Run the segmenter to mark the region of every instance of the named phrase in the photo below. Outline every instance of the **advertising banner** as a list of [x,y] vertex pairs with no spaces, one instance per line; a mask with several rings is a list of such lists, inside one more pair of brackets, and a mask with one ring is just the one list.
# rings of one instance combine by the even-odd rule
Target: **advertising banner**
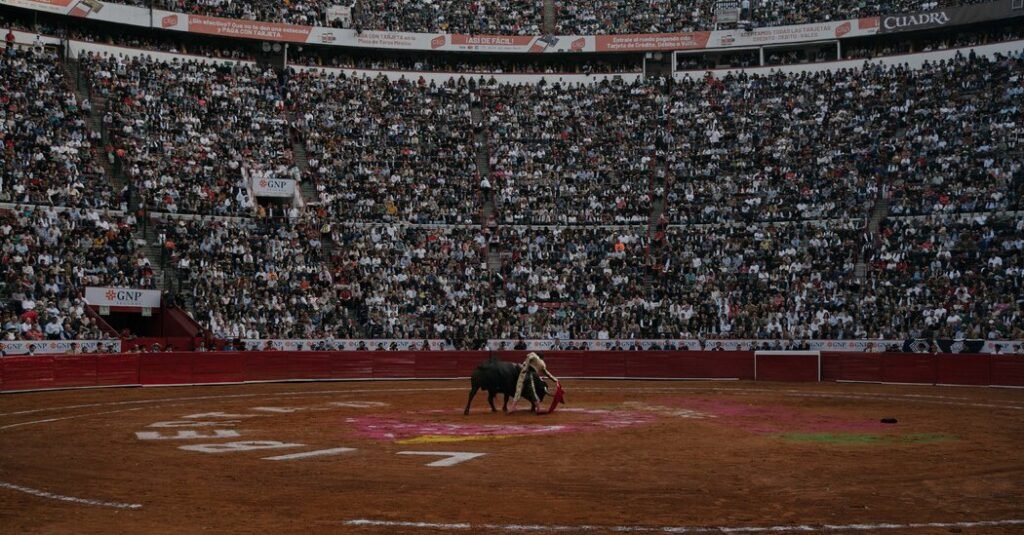
[[[922,30],[967,24],[1005,18],[1014,14],[1014,0],[999,0],[992,2],[956,7],[950,7],[922,12],[887,15],[880,18],[880,33],[889,33]],[[1015,12],[1019,15],[1024,15],[1020,7]]]
[[160,308],[161,294],[159,290],[148,290],[125,288],[93,287],[87,287],[85,295],[86,302],[91,305],[97,306],[143,308]]
[[4,356],[14,356],[34,354],[41,355],[67,354],[73,352],[73,344],[77,345],[79,353],[119,353],[121,349],[121,340],[43,340],[41,341],[0,341],[0,353]]
[[[394,344],[398,351],[410,351],[423,350],[424,339],[369,339],[361,340],[347,339],[343,340],[325,339],[243,339],[244,350],[263,350],[269,342],[274,349],[280,351],[329,351],[333,350],[352,351],[360,350],[373,351],[381,347],[386,351]],[[426,340],[429,350],[449,350],[453,347],[443,340]]]
[[189,32],[206,34],[227,37],[268,40],[284,42],[306,43],[313,27],[300,26],[287,24],[222,18],[196,15],[187,15]]
[[639,51],[664,50],[668,51],[702,49],[707,47],[712,32],[690,32],[692,33],[658,34],[641,34],[603,35],[595,37],[595,52],[622,52]]
[[748,31],[742,29],[711,32],[710,38],[706,40],[706,46],[697,48],[715,48],[748,47],[841,39],[876,34],[878,29],[878,17],[860,19],[823,23],[759,28]]
[[351,26],[352,22],[352,10],[351,6],[331,5],[326,7],[325,14],[328,22],[332,22],[339,21],[344,29]]
[[258,197],[281,197],[285,198],[294,196],[296,184],[295,180],[289,179],[271,179],[262,178],[258,179],[254,179],[252,183],[253,194]]
[[[705,350],[744,351],[761,349],[766,342],[769,349],[776,349],[775,341],[746,339],[736,340],[704,340],[702,349],[701,341],[692,339],[682,340],[667,339],[619,340],[568,340],[533,339],[524,341],[527,350],[540,351],[563,350],[568,348],[598,351],[615,350],[670,350],[683,350],[696,351]],[[903,340],[810,340],[808,343],[812,351],[865,352],[881,352],[884,348],[894,346],[903,348]],[[521,341],[509,339],[495,339],[488,342],[487,348],[491,350],[512,350]],[[786,349],[785,342],[780,341],[779,349]]]

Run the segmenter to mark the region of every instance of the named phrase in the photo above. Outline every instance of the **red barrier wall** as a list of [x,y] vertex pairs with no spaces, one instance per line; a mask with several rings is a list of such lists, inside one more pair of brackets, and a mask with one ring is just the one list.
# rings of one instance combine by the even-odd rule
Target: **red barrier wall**
[[[488,357],[488,352],[222,352],[12,357],[0,358],[0,391],[97,386],[191,384],[318,379],[450,378],[469,376],[478,364]],[[935,384],[1024,386],[1024,356],[901,354],[895,353],[822,353],[822,381],[898,382]],[[754,379],[754,354],[750,352],[607,352],[565,351],[543,354],[551,372],[560,377],[698,379]],[[786,355],[758,357],[757,380],[814,381],[817,370],[815,357]],[[495,354],[506,361],[523,361],[526,352],[506,352]]]
[[936,384],[982,385],[988,385],[993,384],[991,372],[992,368],[991,363],[995,358],[985,355],[936,355]]
[[763,381],[808,382],[817,382],[819,373],[819,356],[808,354],[762,354],[755,355],[756,365],[756,380]]
[[1002,355],[991,357],[991,384],[1015,386],[1024,386],[1024,356],[1015,356]]
[[140,354],[115,354],[113,355],[96,355],[96,386],[121,385],[132,385],[139,384],[139,378]]
[[[836,380],[880,382],[882,377],[881,370],[881,354],[873,353],[823,353],[823,360],[834,359],[838,364],[833,368],[839,372],[834,377],[825,373],[825,368],[823,365],[823,380]],[[831,365],[828,370],[834,370]]]
[[3,364],[4,386],[5,390],[25,390],[30,389],[53,388],[54,368],[54,356],[34,356],[32,357],[3,357]]
[[881,374],[883,382],[935,384],[936,380],[935,356],[930,354],[914,354],[881,354]]

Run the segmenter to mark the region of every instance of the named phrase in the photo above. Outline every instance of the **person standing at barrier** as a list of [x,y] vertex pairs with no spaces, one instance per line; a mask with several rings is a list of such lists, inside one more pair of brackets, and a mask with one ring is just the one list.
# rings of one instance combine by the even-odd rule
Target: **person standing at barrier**
[[[519,400],[525,383],[527,384],[528,388],[533,389],[533,383],[525,381],[529,369],[533,368],[539,375],[548,377],[558,385],[559,381],[547,368],[545,363],[537,353],[531,351],[521,366],[516,386],[515,394],[512,401],[512,411],[514,411]],[[538,399],[536,393],[537,392],[533,392],[533,399]]]

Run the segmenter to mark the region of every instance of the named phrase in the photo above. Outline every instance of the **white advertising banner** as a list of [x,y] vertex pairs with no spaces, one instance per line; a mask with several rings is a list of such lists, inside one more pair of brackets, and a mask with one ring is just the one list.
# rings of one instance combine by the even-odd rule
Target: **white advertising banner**
[[72,354],[75,350],[72,344],[77,345],[78,353],[119,353],[121,349],[121,340],[43,340],[39,341],[0,341],[0,356],[26,356],[31,354],[43,355]]
[[351,26],[352,22],[352,15],[351,13],[352,9],[350,6],[332,5],[325,8],[325,14],[328,22],[336,21],[340,21],[343,28],[347,28]]
[[291,179],[278,179],[260,178],[252,180],[252,184],[253,194],[258,197],[277,197],[286,198],[294,196],[296,185],[296,181]]
[[874,17],[860,19],[812,24],[766,27],[758,28],[748,32],[742,29],[710,32],[710,36],[704,48],[753,47],[759,46],[831,40],[877,34],[879,27],[879,19]]
[[97,306],[143,308],[160,308],[161,293],[157,290],[148,290],[124,288],[96,287],[87,287],[85,295],[86,302],[91,305]]
[[[649,350],[653,349],[668,350],[683,350],[698,351],[702,350],[701,342],[697,340],[648,339],[600,340],[523,340],[527,350],[540,351],[563,350],[568,348],[581,349],[585,346],[587,350]],[[821,351],[852,352],[879,351],[892,344],[902,347],[903,340],[809,340],[810,350]],[[787,349],[785,340],[777,347],[775,340],[704,340],[703,350],[719,349],[726,351],[742,351],[764,349]],[[519,340],[505,340],[490,340],[487,347],[491,350],[513,350]]]
[[[269,342],[274,349],[284,351],[309,351],[332,350],[350,351],[363,350],[386,350],[409,351],[423,350],[423,339],[373,339],[351,340],[291,339],[245,339],[241,340],[246,350],[262,350]],[[595,351],[632,351],[637,350],[702,351],[701,342],[697,340],[647,339],[639,340],[571,340],[531,339],[522,341],[529,351],[556,351],[569,349]],[[895,347],[897,352],[903,350],[904,340],[812,340],[808,342],[811,351],[834,352],[881,352],[888,347]],[[777,347],[774,340],[749,340],[704,340],[703,350],[743,351],[787,349],[784,343]],[[981,353],[995,353],[995,346],[1000,345],[999,352],[1007,354],[1024,354],[1024,341],[1011,341],[993,342],[989,341]],[[486,349],[492,351],[513,351],[520,340],[515,339],[492,339],[487,342]],[[455,350],[448,341],[432,339],[427,342],[430,351]]]
[[[275,350],[284,351],[312,351],[331,350],[350,351],[365,350],[372,351],[382,348],[386,350],[409,351],[423,350],[424,339],[367,339],[363,340],[349,339],[342,340],[324,339],[243,339],[244,350],[260,350],[265,348],[269,342]],[[431,339],[426,341],[430,351],[434,351],[455,349],[449,343],[444,340]]]

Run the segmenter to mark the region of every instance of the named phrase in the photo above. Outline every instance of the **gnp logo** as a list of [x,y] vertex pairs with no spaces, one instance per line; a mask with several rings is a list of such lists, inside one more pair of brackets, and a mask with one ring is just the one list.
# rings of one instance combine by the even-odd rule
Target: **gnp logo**
[[169,15],[162,18],[161,24],[164,29],[176,26],[178,23],[178,15]]
[[890,30],[919,26],[933,25],[940,26],[944,25],[950,21],[950,18],[944,10],[939,12],[908,15],[891,16],[883,18],[883,29]]
[[106,291],[105,296],[109,301],[128,302],[137,302],[141,300],[142,295],[142,291],[119,290],[110,289]]
[[259,183],[260,187],[265,189],[272,190],[284,190],[288,186],[289,182],[282,180],[262,179]]
[[431,40],[431,48],[434,49],[440,48],[446,45],[446,35],[441,35],[436,37]]
[[852,26],[850,22],[846,22],[841,24],[836,28],[835,33],[836,38],[839,38],[847,34],[852,30]]

